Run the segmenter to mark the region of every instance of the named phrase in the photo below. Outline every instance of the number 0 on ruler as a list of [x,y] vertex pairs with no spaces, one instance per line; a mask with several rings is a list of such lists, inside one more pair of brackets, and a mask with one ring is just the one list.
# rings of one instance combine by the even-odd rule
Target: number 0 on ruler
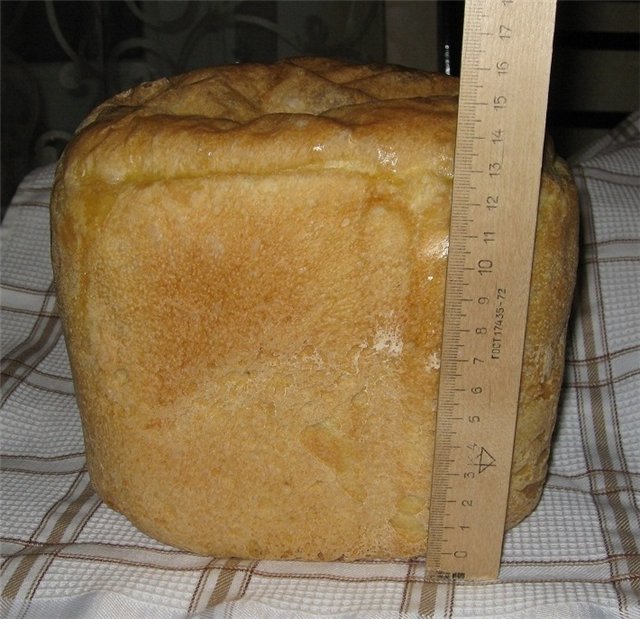
[[498,577],[512,461],[539,194],[555,13],[555,0],[466,0],[448,263],[427,558],[428,573],[478,579]]

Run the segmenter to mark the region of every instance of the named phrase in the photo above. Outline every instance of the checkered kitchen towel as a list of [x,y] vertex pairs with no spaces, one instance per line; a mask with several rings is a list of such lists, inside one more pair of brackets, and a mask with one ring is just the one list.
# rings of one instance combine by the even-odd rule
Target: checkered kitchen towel
[[537,512],[507,534],[499,581],[477,584],[427,582],[424,561],[343,563],[258,562],[200,557],[173,549],[146,537],[100,501],[90,486],[83,453],[82,436],[60,324],[56,311],[49,256],[48,204],[53,168],[38,169],[23,181],[2,226],[2,344],[1,455],[2,617],[13,618],[110,618],[179,619],[191,617],[307,617],[366,618],[408,617],[577,618],[640,617],[640,278],[640,115],[635,115],[573,163],[582,199],[583,234],[580,278],[570,335],[566,373],[550,475]]

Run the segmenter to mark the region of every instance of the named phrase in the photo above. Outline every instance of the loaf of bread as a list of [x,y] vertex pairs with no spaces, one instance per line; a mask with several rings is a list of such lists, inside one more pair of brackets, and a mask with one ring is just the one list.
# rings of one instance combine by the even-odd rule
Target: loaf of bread
[[[207,555],[318,560],[414,557],[426,552],[457,103],[456,79],[392,66],[367,66],[307,57],[265,65],[236,65],[206,69],[141,85],[102,104],[84,121],[59,162],[52,199],[52,253],[59,303],[84,432],[89,471],[98,494],[144,532],[171,545]],[[543,485],[563,372],[565,334],[574,285],[577,248],[577,201],[568,169],[549,147],[545,153],[526,347],[507,522],[512,527],[534,509]]]

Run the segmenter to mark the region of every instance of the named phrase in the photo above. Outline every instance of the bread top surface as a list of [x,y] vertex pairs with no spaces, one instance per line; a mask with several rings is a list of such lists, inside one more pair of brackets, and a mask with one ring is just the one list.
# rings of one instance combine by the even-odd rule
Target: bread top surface
[[[352,65],[321,59],[297,59],[270,65],[233,65],[199,70],[176,77],[145,84],[116,96],[98,107],[82,124],[67,153],[67,177],[105,181],[111,184],[133,179],[139,180],[219,173],[262,173],[331,163],[357,165],[367,172],[400,171],[403,166],[415,166],[415,152],[409,150],[429,136],[426,153],[440,157],[431,167],[446,165],[451,156],[451,134],[455,129],[455,98],[458,80],[440,75],[382,65]],[[358,139],[374,128],[371,141],[364,141],[351,137],[351,131],[359,131]],[[385,144],[403,146],[404,152],[385,152]]]
[[229,122],[226,127],[247,123],[261,116],[276,114],[305,114],[320,115],[336,108],[379,100],[406,99],[416,97],[457,96],[458,80],[448,76],[390,65],[358,65],[320,58],[298,58],[281,61],[273,65],[255,64],[238,64],[201,69],[177,76],[146,83],[117,95],[96,108],[82,124],[80,129],[96,121],[112,122],[115,117],[144,110],[144,114],[168,114],[174,116],[195,116]]

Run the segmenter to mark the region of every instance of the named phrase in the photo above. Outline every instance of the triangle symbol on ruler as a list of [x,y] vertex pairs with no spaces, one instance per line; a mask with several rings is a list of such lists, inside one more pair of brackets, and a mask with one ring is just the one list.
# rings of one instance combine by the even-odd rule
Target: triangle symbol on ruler
[[478,468],[478,472],[481,473],[485,471],[489,467],[495,466],[495,458],[483,447],[481,447],[481,451],[479,456],[477,460]]

